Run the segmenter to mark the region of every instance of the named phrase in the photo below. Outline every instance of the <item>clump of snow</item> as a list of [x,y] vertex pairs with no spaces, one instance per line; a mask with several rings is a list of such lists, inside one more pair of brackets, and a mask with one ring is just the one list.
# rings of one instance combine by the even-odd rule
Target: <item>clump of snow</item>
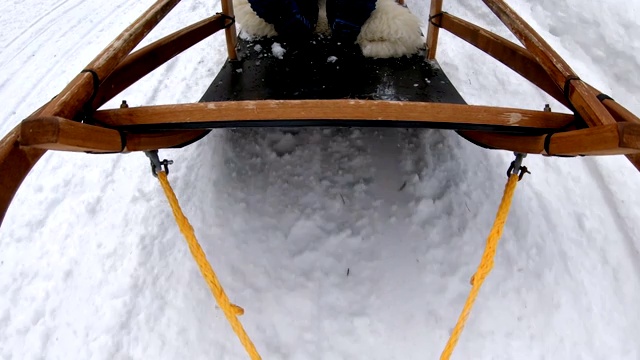
[[256,44],[254,47],[254,50],[257,52],[261,52],[263,49],[261,45],[260,44]]
[[327,62],[329,63],[333,63],[337,61],[339,59],[335,56],[330,56],[327,58]]
[[426,61],[431,65],[434,69],[441,70],[441,67],[438,61],[436,60],[427,59]]
[[286,53],[286,49],[283,48],[280,43],[276,42],[275,41],[272,45],[272,52],[273,56],[279,59],[283,59],[284,54]]
[[294,151],[297,144],[297,140],[292,133],[289,132],[280,134],[279,132],[267,136],[267,139],[271,141],[273,150],[278,156],[282,156],[286,154],[290,153]]

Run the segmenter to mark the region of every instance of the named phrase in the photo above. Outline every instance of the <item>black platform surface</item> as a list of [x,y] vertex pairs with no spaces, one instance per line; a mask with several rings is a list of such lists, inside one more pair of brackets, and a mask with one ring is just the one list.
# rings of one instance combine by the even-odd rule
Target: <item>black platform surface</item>
[[[239,39],[238,45],[240,61],[227,61],[203,97],[201,101],[256,100],[270,99],[277,100],[302,99],[363,99],[435,102],[465,104],[465,102],[436,62],[425,61],[424,54],[417,54],[411,57],[387,59],[373,59],[362,56],[359,47],[333,43],[327,39],[318,38],[305,45],[280,43],[276,38],[251,41]],[[286,50],[279,58],[278,48]]]

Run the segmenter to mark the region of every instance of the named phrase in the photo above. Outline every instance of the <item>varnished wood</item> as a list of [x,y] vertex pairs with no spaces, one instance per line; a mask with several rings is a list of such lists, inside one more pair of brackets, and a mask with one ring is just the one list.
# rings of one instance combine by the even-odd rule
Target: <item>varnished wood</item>
[[[236,49],[236,45],[237,33],[235,24],[234,24],[225,29],[225,33],[228,56],[229,60],[237,60],[238,58]],[[222,8],[222,12],[228,16],[233,18],[236,15],[234,14],[233,1],[231,0],[222,0],[221,3]]]
[[122,139],[118,131],[97,126],[89,125],[58,117],[37,117],[23,121],[20,128],[20,144],[24,147],[37,148],[50,150],[92,152],[121,152],[123,149]]
[[476,25],[452,15],[445,13],[442,17],[441,24],[442,28],[450,32],[486,53],[510,68],[516,72],[561,103],[568,107],[568,102],[565,98],[563,93],[527,49]]
[[20,148],[19,138],[20,126],[18,125],[0,141],[0,223],[3,221],[7,211],[18,189],[27,175],[40,158],[46,153],[46,150],[25,148]]
[[[429,20],[427,38],[426,42],[427,54],[427,59],[432,60],[436,58],[437,47],[439,32],[439,27],[433,24],[439,24],[440,20],[440,17],[436,17],[432,19],[433,23]],[[431,0],[430,13],[430,17],[442,13],[442,6],[443,0]]]
[[615,101],[611,99],[606,99],[602,102],[605,107],[613,116],[616,121],[621,122],[625,122],[636,123],[640,124],[640,118],[639,118],[621,105]]
[[576,81],[571,81],[569,88],[569,98],[578,114],[580,114],[589,126],[597,126],[605,124],[614,124],[616,121],[606,109],[602,103],[590,92],[587,84],[581,80]]
[[545,154],[544,145],[545,136],[535,135],[537,136],[517,135],[482,131],[460,131],[459,134],[475,144],[491,149],[505,150],[528,154]]
[[99,91],[93,103],[93,109],[97,109],[125,89],[172,58],[225,27],[225,19],[219,15],[215,15],[176,32],[161,39],[131,54],[103,81]]
[[634,167],[639,171],[640,171],[640,154],[629,154],[631,155],[626,155],[627,158]]
[[554,134],[551,139],[549,149],[551,155],[561,154],[566,155],[615,155],[637,153],[640,151],[640,125],[625,123],[618,123]]
[[[575,72],[568,65],[533,28],[502,0],[482,0],[500,19],[524,45],[557,85],[559,89],[563,89],[568,78],[576,76]],[[616,123],[614,119],[595,96],[590,92],[587,84],[580,80],[575,80],[570,82],[569,100],[578,112],[589,126],[596,126]]]
[[378,120],[431,122],[486,125],[496,125],[508,127],[521,127],[543,129],[560,129],[574,121],[573,115],[529,110],[451,104],[411,102],[360,100],[263,100],[261,101],[233,101],[154,106],[98,111],[93,115],[99,122],[114,126],[191,123],[225,121],[284,120]]
[[[605,99],[603,103],[605,107],[613,116],[618,122],[627,122],[631,123],[640,124],[640,119],[628,110],[618,103],[610,99]],[[627,155],[628,160],[640,171],[640,155],[636,154],[631,155]]]
[[[206,131],[198,130],[189,130],[148,133],[126,133],[121,135],[118,131],[98,126],[85,124],[58,117],[32,117],[22,123],[20,127],[19,145],[23,149],[30,148],[48,150],[70,151],[74,152],[111,153],[155,150],[179,146],[206,135]],[[126,146],[122,144],[123,139]]]
[[183,130],[181,131],[172,131],[152,133],[136,134],[127,134],[127,151],[145,151],[172,148],[185,144],[200,138],[207,134],[209,131],[197,130]]
[[[617,122],[626,122],[640,124],[640,118],[639,118],[614,100],[612,99],[606,99],[601,102],[610,113]],[[627,158],[636,169],[640,171],[640,154],[631,154],[626,156]],[[602,93],[590,85],[590,88],[594,95],[598,95]]]
[[[313,119],[332,120],[370,120],[413,121],[503,126],[507,129],[528,128],[550,130],[565,129],[575,119],[570,115],[514,109],[446,104],[350,100],[305,100],[301,101],[255,101],[174,105],[102,111],[95,113],[97,119],[119,126],[155,125],[206,122]],[[0,221],[3,217],[18,188],[32,167],[46,152],[42,148],[70,151],[108,152],[148,150],[177,146],[207,134],[202,130],[179,130],[150,133],[127,133],[123,136],[116,130],[70,121],[77,116],[93,93],[95,84],[91,73],[81,73],[52,101],[15,128],[0,143]],[[98,55],[86,68],[96,72],[104,87],[93,104],[96,108],[160,64],[224,26],[212,17],[161,40],[134,54],[128,55],[180,0],[159,0]],[[525,46],[526,50],[496,35],[460,19],[446,15],[433,20],[440,25],[504,63],[566,105],[562,91],[566,80],[576,75],[564,60],[521,18],[502,0],[483,0],[498,16]],[[598,155],[625,154],[640,170],[640,122],[636,116],[612,100],[599,101],[594,90],[583,81],[573,80],[568,88],[570,103],[591,128],[556,133],[549,140],[549,155]],[[544,154],[545,136],[477,132],[462,132],[467,138],[492,147],[521,152]],[[427,58],[435,59],[439,27],[429,23],[427,39]],[[236,31],[234,25],[225,30],[229,58],[235,59]],[[442,0],[432,0],[430,15],[442,13]],[[232,0],[222,0],[224,14],[233,16]],[[122,137],[126,138],[127,148],[122,148]]]
[[[134,22],[128,27],[113,41],[92,61],[85,67],[97,73],[100,79],[106,78],[129,54],[139,43],[173,8],[181,0],[159,0]],[[90,98],[94,89],[93,76],[87,72],[78,74],[74,80],[44,109],[43,116],[59,116],[65,118],[74,118]]]
[[613,155],[636,154],[640,153],[640,124],[619,123],[552,134],[549,144],[549,153],[546,152],[544,147],[546,135],[536,136],[524,136],[476,131],[465,131],[460,133],[465,137],[470,140],[492,148],[524,153],[566,156],[585,155]]
[[[15,128],[0,141],[0,214],[3,218],[14,196],[22,182],[36,162],[45,154],[46,150],[34,148],[21,148],[19,136],[21,125]],[[180,0],[160,0],[131,25],[96,57],[87,68],[91,68],[103,77],[109,74],[139,42]],[[75,117],[92,94],[94,86],[91,74],[81,73],[55,98],[32,116],[60,116],[70,118]]]

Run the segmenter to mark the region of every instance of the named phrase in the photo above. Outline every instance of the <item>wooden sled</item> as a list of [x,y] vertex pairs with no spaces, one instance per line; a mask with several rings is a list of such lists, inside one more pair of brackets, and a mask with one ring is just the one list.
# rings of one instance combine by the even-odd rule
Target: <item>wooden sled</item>
[[[502,21],[525,46],[520,46],[475,25],[442,11],[442,0],[432,0],[425,55],[393,59],[364,59],[355,52],[336,53],[329,40],[317,39],[316,44],[305,49],[291,47],[283,60],[264,54],[277,39],[266,39],[255,42],[237,41],[231,0],[222,0],[222,12],[187,27],[132,53],[133,48],[178,4],[180,0],[159,0],[110,44],[54,98],[16,126],[0,143],[0,220],[4,215],[16,191],[33,166],[47,150],[71,151],[93,153],[117,153],[154,150],[184,146],[200,139],[212,128],[251,126],[353,126],[422,127],[452,129],[479,146],[549,156],[602,155],[626,155],[640,170],[640,120],[616,102],[581,80],[563,59],[522,19],[502,0],[482,0]],[[439,29],[447,30],[498,60],[572,110],[572,114],[466,104],[435,60]],[[199,103],[152,106],[99,110],[106,103],[132,84],[170,59],[218,31],[226,33],[228,60]]]

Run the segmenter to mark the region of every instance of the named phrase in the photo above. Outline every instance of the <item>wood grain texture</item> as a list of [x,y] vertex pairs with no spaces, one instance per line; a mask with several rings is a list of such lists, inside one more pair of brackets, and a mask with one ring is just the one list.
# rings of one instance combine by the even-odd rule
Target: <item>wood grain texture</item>
[[545,154],[544,147],[544,135],[540,136],[512,135],[508,134],[480,131],[460,131],[459,134],[468,140],[476,144],[492,149],[505,150],[529,154]]
[[[20,145],[23,149],[30,148],[77,152],[112,153],[155,150],[175,147],[206,135],[206,131],[198,130],[189,130],[148,133],[125,133],[121,134],[115,130],[97,126],[85,124],[58,117],[40,117],[28,119],[21,124],[20,131]],[[125,144],[121,143],[124,139]]]
[[491,56],[516,72],[561,103],[568,107],[570,106],[562,91],[553,81],[528,50],[512,42],[489,31],[469,22],[449,14],[443,14],[441,24],[443,29],[448,31]]
[[[640,119],[638,117],[613,99],[606,99],[601,102],[610,113],[617,122],[627,122],[631,123],[640,124]],[[635,168],[640,172],[640,154],[630,154],[625,156]],[[591,91],[597,96],[602,93],[602,92],[590,86]]]
[[615,101],[611,99],[607,99],[602,102],[605,107],[612,115],[617,122],[628,122],[633,123],[640,124],[640,119],[634,114],[620,104]]
[[[543,68],[559,88],[563,89],[568,78],[575,77],[575,73],[570,67],[533,28],[502,0],[482,0],[513,33]],[[596,126],[616,123],[614,119],[595,96],[590,92],[587,84],[580,80],[570,81],[568,99],[589,126]]]
[[99,111],[94,114],[95,119],[110,126],[117,126],[228,121],[276,120],[370,120],[411,121],[506,126],[545,129],[560,129],[574,121],[573,115],[538,111],[506,108],[436,103],[360,100],[262,100],[260,101],[235,101],[153,106]]
[[127,56],[108,77],[103,80],[92,107],[94,111],[146,75],[179,54],[211,35],[224,28],[225,20],[221,15],[215,15],[171,34]]
[[[101,80],[106,78],[129,54],[139,43],[177,4],[180,0],[159,0],[134,22],[128,27],[84,68],[95,72]],[[78,74],[44,110],[43,116],[58,116],[71,119],[75,118],[84,105],[90,98],[94,90],[93,76],[87,72]]]
[[553,134],[549,143],[549,153],[546,152],[544,147],[546,135],[534,136],[525,136],[476,131],[463,131],[461,135],[474,142],[486,145],[490,148],[499,149],[531,154],[557,155],[562,156],[591,155],[615,155],[636,154],[640,153],[640,125],[625,123],[614,124]]
[[[429,20],[427,38],[426,42],[427,54],[427,59],[432,60],[436,58],[437,46],[439,34],[439,27],[430,22]],[[442,12],[442,8],[443,0],[431,0],[430,13],[430,17]],[[441,19],[437,17],[433,19],[434,23],[438,24]]]
[[20,126],[18,125],[0,141],[0,223],[3,221],[7,211],[18,189],[30,171],[37,162],[46,152],[46,150],[25,148],[20,148],[19,138]]
[[[15,128],[0,141],[0,214],[3,218],[14,196],[22,182],[36,162],[45,154],[46,150],[35,148],[21,148],[20,143],[21,124]],[[104,78],[112,72],[115,68],[164,16],[177,4],[180,0],[159,0],[121,34],[96,57],[87,67],[97,72],[100,78]],[[90,98],[94,88],[92,75],[88,73],[80,73],[72,80],[58,96],[30,117],[43,117],[58,116],[66,118],[74,118]]]
[[[236,47],[237,36],[237,32],[235,23],[229,27],[225,29],[225,33],[228,56],[229,60],[237,60],[238,58]],[[233,5],[233,0],[222,0],[221,3],[222,9],[222,13],[230,17],[235,17]]]
[[636,153],[640,151],[637,141],[638,128],[640,125],[632,124],[619,123],[554,134],[551,139],[549,149],[551,155],[616,155]]
[[97,126],[89,125],[58,117],[38,117],[23,121],[21,125],[20,138],[20,144],[24,147],[38,148],[51,150],[70,151],[107,152],[121,152],[123,149],[122,139],[118,131]]

